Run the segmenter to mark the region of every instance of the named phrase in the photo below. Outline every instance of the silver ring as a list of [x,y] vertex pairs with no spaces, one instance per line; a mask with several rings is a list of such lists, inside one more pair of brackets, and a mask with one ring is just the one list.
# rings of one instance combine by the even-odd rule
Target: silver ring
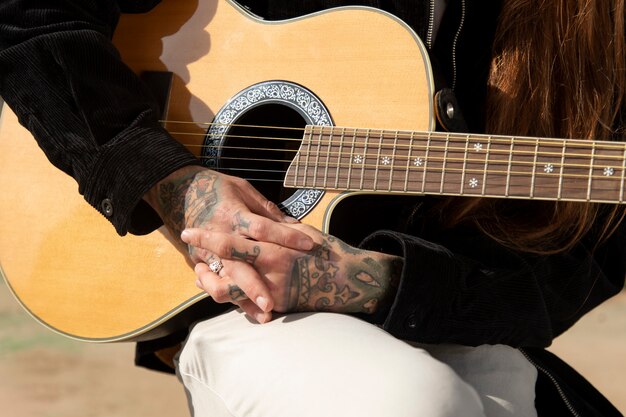
[[223,267],[223,266],[222,262],[218,259],[213,261],[208,265],[210,270],[215,273],[217,274]]

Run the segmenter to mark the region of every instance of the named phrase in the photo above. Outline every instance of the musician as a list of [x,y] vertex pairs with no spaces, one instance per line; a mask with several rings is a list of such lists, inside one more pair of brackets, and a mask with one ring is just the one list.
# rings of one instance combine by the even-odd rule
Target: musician
[[[0,94],[31,132],[52,163],[75,178],[86,201],[107,218],[120,235],[149,233],[163,223],[188,246],[201,287],[223,306],[241,307],[228,312],[213,303],[213,316],[194,326],[177,358],[177,371],[190,396],[194,415],[442,415],[559,415],[565,410],[580,415],[609,415],[616,410],[566,365],[542,349],[587,312],[623,288],[626,262],[622,208],[603,205],[428,197],[403,200],[392,217],[398,222],[368,235],[358,248],[289,219],[244,181],[204,168],[159,125],[155,101],[141,81],[122,63],[110,40],[121,12],[144,12],[156,6],[157,0],[4,0],[0,5]],[[453,91],[459,106],[438,118],[443,128],[516,135],[596,139],[621,139],[625,80],[624,1],[512,0],[485,2],[475,0],[307,1],[247,1],[249,10],[268,19],[285,19],[324,8],[357,3],[379,7],[405,20],[425,42],[441,84]],[[139,346],[138,363],[160,367],[151,352],[178,345],[175,337]],[[321,297],[327,286],[335,291],[334,301]],[[310,283],[310,294],[300,290]]]

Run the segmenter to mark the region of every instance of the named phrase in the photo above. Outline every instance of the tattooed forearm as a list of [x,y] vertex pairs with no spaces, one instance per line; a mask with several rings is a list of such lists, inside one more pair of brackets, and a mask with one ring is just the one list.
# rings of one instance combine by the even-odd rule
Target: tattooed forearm
[[[295,259],[290,284],[289,311],[312,311],[363,312],[372,313],[387,302],[395,278],[391,275],[397,273],[392,266],[395,260],[400,258],[379,254],[380,259],[371,258],[372,252],[363,251],[349,246],[335,238],[327,236],[323,243],[306,255]],[[350,250],[345,250],[346,245]]]
[[200,171],[174,178],[169,178],[159,184],[155,202],[162,218],[168,228],[178,235],[187,227],[193,227],[211,218],[214,208],[218,201],[217,194],[215,189],[218,178],[216,174],[210,171]]

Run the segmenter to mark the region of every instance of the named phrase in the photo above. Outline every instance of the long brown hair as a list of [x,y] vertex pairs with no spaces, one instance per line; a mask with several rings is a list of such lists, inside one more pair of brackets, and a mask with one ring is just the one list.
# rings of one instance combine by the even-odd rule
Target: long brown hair
[[[605,1],[591,0],[504,0],[494,43],[493,57],[488,84],[486,129],[488,133],[527,136],[591,139],[601,140],[618,139],[624,132],[616,128],[620,109],[624,103],[626,53],[624,37],[624,0]],[[625,210],[619,206],[567,202],[551,203],[521,203],[531,208],[519,216],[519,203],[489,199],[455,199],[454,203],[447,204],[447,223],[453,224],[463,221],[473,221],[481,230],[510,247],[537,253],[552,253],[568,249],[587,233],[594,232],[598,241],[607,237],[623,217]]]

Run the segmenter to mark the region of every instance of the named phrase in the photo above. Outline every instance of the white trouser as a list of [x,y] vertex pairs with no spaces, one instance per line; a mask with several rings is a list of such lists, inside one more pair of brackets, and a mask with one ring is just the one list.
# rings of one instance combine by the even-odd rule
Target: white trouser
[[326,313],[305,313],[283,316],[263,325],[254,323],[238,309],[199,323],[194,327],[177,360],[177,372],[187,391],[193,415],[197,417],[252,417],[365,416],[370,417],[437,416],[536,416],[534,405],[535,368],[517,350],[499,345],[473,348],[458,346],[417,346],[398,340],[376,326],[349,316]]

